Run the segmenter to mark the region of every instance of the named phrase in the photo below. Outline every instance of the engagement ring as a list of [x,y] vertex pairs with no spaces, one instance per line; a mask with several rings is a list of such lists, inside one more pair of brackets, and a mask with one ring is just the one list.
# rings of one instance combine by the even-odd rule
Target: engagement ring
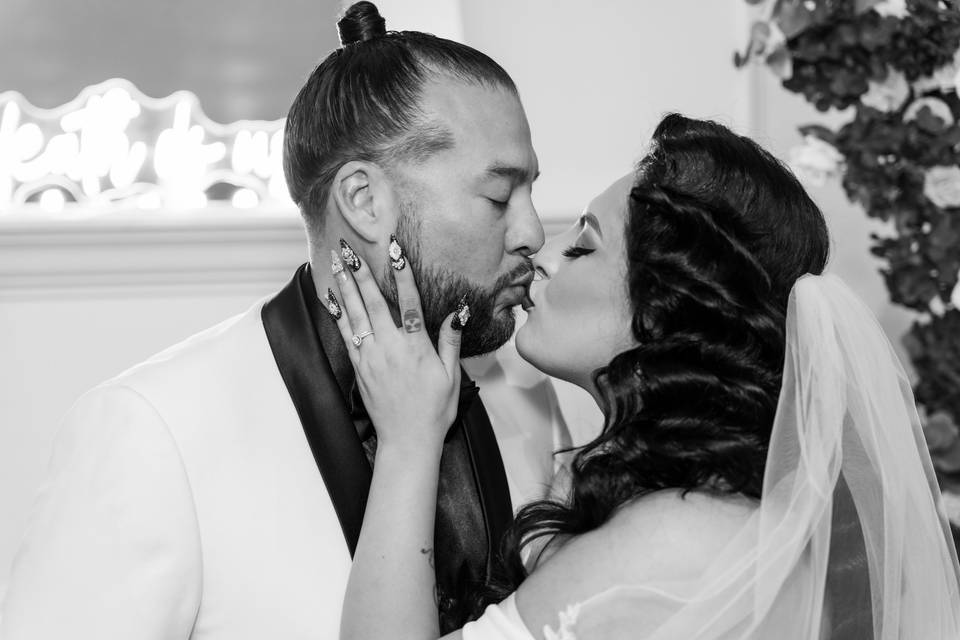
[[352,342],[355,347],[360,347],[361,343],[364,338],[374,334],[374,331],[365,331],[364,333],[358,334],[353,335]]

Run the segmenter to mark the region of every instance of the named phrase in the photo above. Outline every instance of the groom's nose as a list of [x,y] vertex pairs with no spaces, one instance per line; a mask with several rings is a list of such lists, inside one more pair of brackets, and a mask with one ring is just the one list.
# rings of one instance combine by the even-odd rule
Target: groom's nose
[[538,252],[544,244],[544,230],[531,200],[523,206],[513,208],[508,214],[509,218],[506,231],[505,246],[507,253],[516,254],[528,257]]

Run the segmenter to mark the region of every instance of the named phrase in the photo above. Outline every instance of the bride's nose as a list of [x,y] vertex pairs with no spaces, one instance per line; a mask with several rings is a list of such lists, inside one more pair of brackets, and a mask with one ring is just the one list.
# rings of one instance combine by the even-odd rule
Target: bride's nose
[[562,258],[563,242],[562,233],[547,240],[540,251],[535,254],[532,259],[535,270],[535,280],[549,280],[555,272]]

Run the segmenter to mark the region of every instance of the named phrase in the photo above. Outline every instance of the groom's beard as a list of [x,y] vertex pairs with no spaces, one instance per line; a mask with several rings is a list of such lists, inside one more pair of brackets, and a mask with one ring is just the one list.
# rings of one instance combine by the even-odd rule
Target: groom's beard
[[[461,357],[471,357],[495,351],[509,340],[513,333],[516,320],[513,308],[505,309],[495,314],[495,301],[500,293],[532,270],[532,264],[528,262],[499,278],[491,287],[483,288],[471,282],[461,275],[439,265],[424,265],[421,258],[419,220],[409,206],[400,205],[401,214],[395,234],[415,277],[424,314],[424,325],[432,341],[436,344],[441,326],[446,317],[456,310],[459,301],[465,294],[470,310],[470,318],[462,336]],[[380,278],[380,286],[392,308],[396,321],[398,317],[398,298],[395,282],[389,264]]]

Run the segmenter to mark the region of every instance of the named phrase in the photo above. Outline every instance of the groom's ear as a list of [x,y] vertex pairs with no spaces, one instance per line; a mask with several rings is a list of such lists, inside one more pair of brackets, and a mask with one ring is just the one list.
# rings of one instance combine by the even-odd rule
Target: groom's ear
[[334,203],[346,224],[360,237],[369,242],[378,242],[392,233],[395,225],[390,199],[391,191],[388,178],[382,169],[376,164],[364,161],[351,161],[344,164],[338,171],[334,179],[331,193]]

